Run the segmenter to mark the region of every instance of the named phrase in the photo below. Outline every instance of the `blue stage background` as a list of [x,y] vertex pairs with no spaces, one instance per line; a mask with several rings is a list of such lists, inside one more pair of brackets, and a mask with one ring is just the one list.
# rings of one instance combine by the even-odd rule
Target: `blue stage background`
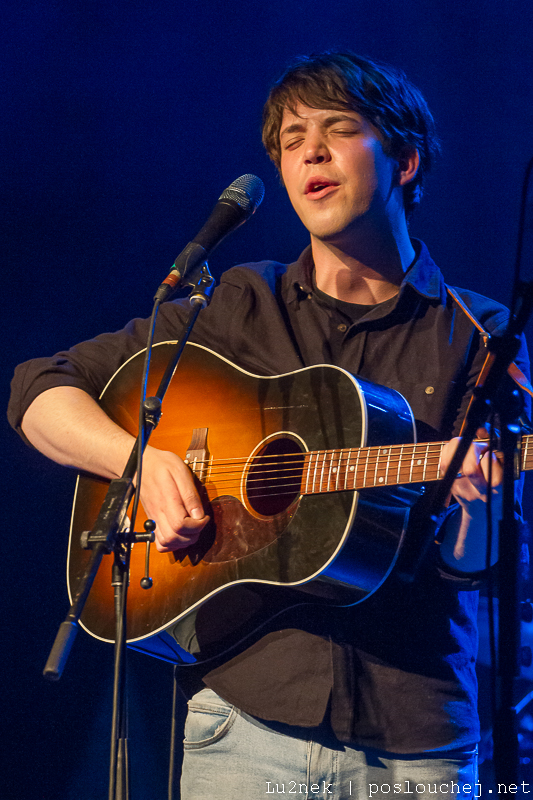
[[[7,404],[7,388],[15,363],[58,350],[150,312],[152,294],[180,249],[200,227],[221,191],[242,173],[251,172],[263,177],[267,197],[255,217],[215,252],[209,264],[216,275],[235,263],[266,258],[293,261],[307,241],[305,235],[260,144],[261,109],[270,84],[293,55],[342,46],[402,67],[427,96],[441,133],[443,152],[411,231],[425,240],[449,281],[509,303],[516,243],[521,182],[526,163],[533,153],[533,7],[530,0],[469,0],[453,5],[430,0],[373,0],[237,2],[150,0],[4,0],[0,36],[4,58],[2,81],[2,269],[5,340],[2,389]],[[2,682],[7,721],[3,726],[2,756],[7,757],[0,793],[3,800],[90,800],[106,796],[111,667],[111,649],[80,633],[62,681],[54,686],[42,681],[41,671],[57,627],[66,612],[65,559],[74,475],[25,448],[4,422],[2,458],[5,511],[2,541],[4,650]],[[130,675],[132,798],[165,799],[170,721],[171,667],[133,653]],[[528,498],[525,508],[531,520],[533,504]],[[524,765],[524,781],[533,775]]]

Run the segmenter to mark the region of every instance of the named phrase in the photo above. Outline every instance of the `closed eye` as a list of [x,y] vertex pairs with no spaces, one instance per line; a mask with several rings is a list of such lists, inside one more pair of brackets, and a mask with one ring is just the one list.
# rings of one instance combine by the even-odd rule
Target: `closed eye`
[[298,137],[300,138],[288,140],[284,144],[284,149],[289,149],[287,150],[293,149],[303,142],[303,137]]
[[350,135],[354,135],[360,132],[359,131],[358,129],[335,129],[330,132],[337,134],[349,136]]

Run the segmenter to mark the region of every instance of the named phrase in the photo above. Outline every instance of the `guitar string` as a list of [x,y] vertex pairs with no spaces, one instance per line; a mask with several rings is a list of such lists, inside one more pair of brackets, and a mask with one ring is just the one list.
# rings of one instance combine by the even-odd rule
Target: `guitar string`
[[[350,448],[282,454],[260,455],[254,464],[251,458],[201,459],[194,462],[194,467],[207,465],[209,473],[204,482],[209,483],[215,480],[219,488],[240,490],[243,473],[234,469],[251,463],[245,485],[253,490],[255,485],[271,480],[278,494],[290,494],[278,490],[286,488],[292,493],[301,489],[305,477],[311,484],[311,493],[326,492],[332,484],[337,491],[340,485],[348,490],[382,485],[392,485],[436,480],[437,475],[432,475],[438,466],[436,459],[440,455],[445,442],[391,445],[385,447]],[[254,495],[254,497],[275,496],[271,489],[266,495]],[[346,488],[347,478],[350,477],[350,486]],[[281,478],[291,482],[280,484]],[[303,461],[302,465],[294,464],[297,460]],[[310,475],[311,470],[320,475]],[[356,465],[349,463],[356,460]],[[235,477],[239,481],[234,484]],[[314,465],[312,460],[316,456]]]
[[[401,452],[389,454],[383,453],[373,454],[371,448],[360,448],[355,465],[350,463],[353,459],[353,450],[341,450],[319,451],[303,454],[289,454],[276,457],[281,459],[276,462],[272,461],[265,465],[262,458],[260,463],[256,463],[248,473],[247,483],[260,482],[272,476],[296,469],[298,474],[304,475],[312,470],[320,470],[322,483],[325,479],[328,484],[333,481],[338,481],[338,475],[342,472],[344,478],[351,473],[355,475],[364,469],[365,475],[374,475],[374,479],[368,481],[368,485],[374,485],[376,477],[383,478],[384,471],[388,484],[402,483],[406,472],[417,477],[407,482],[416,482],[420,479],[434,479],[425,473],[432,473],[439,463],[442,447],[439,442],[437,447],[424,446],[425,454],[415,454],[409,459]],[[243,473],[234,471],[228,463],[228,469],[221,469],[219,464],[217,469],[211,469],[211,475],[221,479],[237,474],[240,478]],[[388,480],[390,472],[397,480]],[[296,460],[303,460],[303,465],[296,464]],[[314,465],[312,458],[317,455]],[[527,458],[524,463],[527,467]],[[366,455],[361,456],[366,450]],[[254,473],[259,477],[253,477]]]
[[[440,442],[431,442],[409,443],[381,446],[349,447],[323,450],[301,451],[290,453],[256,454],[253,458],[270,459],[285,457],[304,457],[325,454],[347,454],[352,457],[362,453],[375,454],[377,458],[389,458],[388,450],[401,455],[402,459],[408,459],[408,454],[417,455],[419,450],[424,452],[441,451],[448,442],[442,441]],[[215,459],[197,459],[194,464],[234,464],[245,463],[252,460],[252,456]],[[488,444],[488,440],[476,438],[475,443]]]
[[[222,474],[224,466],[230,469],[249,463],[251,469],[256,469],[262,466],[268,467],[286,463],[293,463],[298,459],[308,461],[315,457],[320,464],[325,463],[330,464],[355,461],[359,458],[359,464],[383,464],[385,469],[387,464],[405,462],[406,468],[410,468],[412,462],[416,460],[426,462],[440,455],[442,448],[434,448],[429,453],[415,454],[408,458],[405,453],[398,452],[391,455],[374,455],[369,448],[361,448],[356,451],[350,450],[313,451],[299,454],[277,454],[273,456],[258,456],[255,462],[249,459],[206,459],[194,461],[194,466],[201,465],[216,467]],[[420,466],[420,463],[413,466]],[[267,459],[271,459],[266,463]]]
[[[270,482],[274,485],[279,486],[282,479],[303,483],[306,479],[313,486],[346,485],[349,477],[350,489],[355,478],[355,484],[361,488],[378,485],[394,485],[404,483],[414,483],[426,480],[437,480],[438,461],[411,470],[408,466],[400,470],[390,469],[388,475],[385,469],[380,470],[372,468],[365,470],[360,464],[360,469],[352,471],[341,465],[334,473],[326,466],[324,470],[319,467],[320,475],[311,475],[311,470],[288,468],[281,468],[265,471],[256,476],[245,476],[246,487],[253,490],[255,486]],[[214,484],[218,487],[240,486],[243,476],[239,473],[225,473],[211,473],[204,478],[205,485]]]
[[[296,475],[294,481],[282,484],[275,484],[270,488],[264,488],[264,493],[259,493],[254,491],[247,487],[247,493],[252,499],[269,496],[274,497],[280,494],[296,493],[303,494],[314,494],[327,493],[331,491],[353,491],[366,488],[371,488],[376,486],[375,482],[356,481],[355,483],[350,482],[348,486],[338,486],[336,480],[323,481],[318,487],[314,485],[304,490],[301,479]],[[216,483],[217,494],[213,497],[219,497],[225,493],[239,494],[241,489],[241,483],[229,483],[223,487]],[[378,485],[380,486],[393,486],[397,484],[392,480]],[[424,481],[421,476],[418,480],[410,481],[413,483],[423,483]],[[425,482],[437,479],[426,476]]]
[[[336,475],[341,471],[349,475],[354,475],[366,470],[367,473],[394,473],[395,475],[412,472],[417,474],[425,470],[432,472],[438,465],[438,460],[427,457],[422,465],[406,464],[398,470],[401,461],[390,460],[387,465],[382,465],[376,460],[361,461],[358,466],[350,469],[350,459],[330,461],[326,460],[316,462],[317,470],[328,473],[330,480],[334,480]],[[268,468],[255,465],[254,472],[247,472],[247,483],[260,482],[285,473],[292,473],[296,475],[302,475],[314,469],[313,463],[309,461],[307,465],[299,465],[281,460],[278,462],[269,464]],[[235,477],[241,478],[246,473],[229,469],[225,470],[210,470],[208,478],[215,477],[221,481]],[[327,480],[324,474],[322,479]]]
[[[307,451],[299,451],[290,453],[256,454],[256,458],[272,459],[282,457],[299,457],[320,454],[329,454],[336,453],[356,455],[359,453],[365,452],[370,454],[374,453],[379,457],[387,458],[389,454],[385,451],[393,451],[399,453],[402,451],[409,452],[410,447],[413,454],[418,450],[441,450],[447,442],[414,443],[389,445],[387,448],[379,446],[350,447],[326,449]],[[251,456],[241,457],[230,457],[219,459],[214,459],[213,464],[219,461],[228,463],[237,462],[245,462],[251,459]],[[198,459],[197,463],[202,463],[210,459]]]
[[[341,464],[336,472],[330,471],[331,463],[325,462],[325,470],[319,465],[321,475],[310,479],[312,485],[311,490],[303,493],[321,493],[333,490],[351,490],[382,485],[395,485],[399,483],[412,483],[435,480],[438,462],[427,458],[423,465],[412,467],[408,464],[401,470],[393,468],[381,483],[376,478],[384,478],[375,467],[375,461],[368,469],[366,464],[360,463],[359,468],[351,472],[346,469],[348,462]],[[271,480],[272,486],[265,495],[253,494],[254,498],[301,492],[305,477],[306,467],[294,471],[294,464],[287,469],[275,469],[263,470],[259,477],[246,479],[246,486],[249,491],[258,488],[251,484],[262,484]],[[241,487],[241,473],[236,473],[238,480],[235,484],[232,479],[235,473],[219,473],[225,477],[216,480],[216,489],[233,490],[239,492]],[[212,482],[209,477],[205,480],[207,485]],[[289,482],[279,483],[282,479]],[[351,479],[347,487],[347,478]],[[286,488],[287,492],[279,491]],[[387,471],[383,467],[382,472]]]
[[[293,460],[278,456],[278,461],[272,461],[267,464],[260,463],[253,464],[248,472],[248,480],[263,480],[265,475],[278,473],[288,470],[295,469],[301,472],[315,468],[322,471],[332,471],[334,475],[340,469],[345,470],[351,466],[355,467],[347,472],[360,471],[364,469],[371,472],[398,472],[398,466],[400,472],[418,472],[429,469],[433,469],[438,463],[437,457],[440,456],[440,452],[433,452],[422,459],[407,459],[396,457],[382,459],[374,457],[360,458],[357,465],[350,463],[355,460],[347,455],[341,454],[340,458],[333,450],[333,458],[318,457],[313,464],[312,457],[313,453],[307,454],[301,458],[304,464],[298,464]],[[234,475],[242,476],[243,472],[235,468],[240,465],[220,462],[198,461],[193,466],[202,464],[207,465],[210,477],[230,477]],[[257,477],[253,477],[255,473],[260,475]]]
[[[321,474],[319,478],[313,476],[311,490],[302,491],[305,476],[306,466],[299,468],[297,472],[290,472],[294,465],[284,470],[279,468],[263,470],[258,478],[247,478],[246,485],[249,490],[252,483],[263,483],[270,480],[273,486],[264,494],[253,494],[253,499],[294,494],[317,494],[332,491],[353,491],[358,489],[406,483],[430,482],[437,479],[436,469],[439,462],[430,457],[425,457],[422,464],[412,465],[408,463],[402,468],[398,469],[381,466],[381,473],[390,471],[391,475],[379,475],[377,461],[362,462],[351,472],[346,469],[351,459],[347,458],[345,465],[338,459],[335,473],[331,468],[333,461],[316,462]],[[222,479],[217,480],[216,487],[240,493],[242,473],[232,473],[227,471],[218,473],[225,476],[227,483]],[[236,474],[239,479],[237,484],[233,484],[231,476]],[[279,482],[282,477],[289,482],[283,484]],[[386,478],[381,483],[376,478]],[[350,485],[347,485],[347,477],[350,477]],[[432,452],[433,456],[441,454]],[[285,464],[282,460],[278,464]],[[252,492],[255,487],[251,486]]]
[[[248,499],[253,505],[253,501],[264,498],[275,498],[283,496],[289,496],[319,494],[327,493],[331,491],[355,491],[366,488],[371,488],[377,486],[373,482],[367,484],[363,483],[341,488],[334,486],[330,489],[327,485],[320,488],[303,491],[301,481],[295,484],[286,484],[276,487],[275,491],[270,490],[263,493],[248,493]],[[234,485],[230,485],[224,487],[224,493],[230,493],[235,496],[240,494],[241,483]],[[383,484],[378,484],[381,486],[395,486],[395,482],[391,481]],[[420,480],[413,480],[412,483],[424,483],[421,477]],[[210,498],[213,500],[221,496],[222,492]],[[435,479],[426,477],[425,481],[431,481]],[[334,478],[329,483],[335,484]],[[282,489],[286,489],[286,491],[279,491]]]
[[[379,448],[373,447],[364,448],[347,448],[328,450],[309,451],[297,453],[262,455],[258,454],[253,458],[249,457],[241,457],[218,459],[199,459],[194,461],[193,465],[222,466],[240,466],[248,463],[253,464],[254,458],[263,462],[269,460],[274,463],[274,459],[319,457],[331,455],[337,457],[339,453],[342,458],[355,459],[359,453],[360,460],[371,462],[373,458],[377,461],[388,461],[393,459],[391,455],[383,453],[374,453]],[[394,451],[393,455],[409,463],[409,458],[421,458],[426,459],[428,453],[433,456],[440,455],[445,442],[431,443],[429,449],[427,444],[413,445],[394,445],[387,448]],[[424,452],[417,453],[415,449],[410,452],[406,448],[419,448]]]
[[[381,451],[379,447],[357,448],[345,448],[337,450],[312,451],[289,454],[258,455],[255,464],[251,458],[201,459],[194,461],[193,467],[207,466],[211,477],[218,476],[228,477],[234,475],[242,476],[242,472],[234,469],[250,463],[250,470],[261,470],[261,477],[257,478],[248,477],[248,481],[263,480],[265,472],[281,472],[280,466],[287,464],[292,468],[296,459],[303,459],[302,471],[311,468],[323,470],[342,468],[354,459],[357,463],[356,471],[363,469],[376,473],[378,469],[395,472],[401,474],[406,471],[413,472],[432,470],[434,466],[434,459],[441,454],[445,442],[402,445],[391,445]],[[526,468],[530,460],[526,458],[523,464]],[[311,464],[313,457],[316,457],[315,464]],[[404,466],[399,466],[403,460]]]

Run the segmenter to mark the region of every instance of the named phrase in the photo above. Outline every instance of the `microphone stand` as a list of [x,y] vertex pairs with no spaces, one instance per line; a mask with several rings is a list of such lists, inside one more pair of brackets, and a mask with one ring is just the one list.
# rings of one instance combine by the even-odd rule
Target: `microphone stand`
[[[191,276],[181,282],[194,288],[189,298],[190,309],[181,334],[171,351],[169,361],[155,396],[147,399],[143,405],[143,424],[140,437],[136,440],[121,478],[112,480],[93,529],[82,534],[82,547],[92,550],[91,557],[78,586],[67,616],[60,626],[43,672],[45,678],[55,681],[60,679],[77,633],[79,619],[104,555],[113,552],[112,584],[114,588],[115,608],[115,644],[113,710],[111,741],[109,800],[129,800],[129,790],[125,682],[125,654],[127,630],[127,595],[131,547],[134,542],[144,541],[149,543],[155,540],[153,520],[145,521],[145,533],[135,533],[128,528],[127,511],[135,490],[133,482],[136,473],[139,447],[143,451],[161,416],[161,404],[200,311],[209,304],[215,283],[205,261],[191,271]],[[153,319],[161,301],[159,289],[155,299]]]
[[501,442],[504,460],[503,487],[503,512],[499,527],[499,643],[497,708],[494,735],[494,762],[496,782],[507,785],[518,784],[519,761],[515,685],[520,669],[519,575],[520,559],[519,523],[515,514],[515,482],[521,470],[521,425],[522,399],[517,389],[507,392],[503,384],[507,379],[507,370],[518,352],[521,335],[533,308],[533,282],[520,284],[518,291],[520,299],[517,315],[511,317],[506,333],[500,338],[490,340],[490,349],[495,355],[485,382],[474,390],[475,399],[468,413],[465,431],[447,471],[435,493],[432,518],[434,531],[441,511],[446,502],[457,474],[479,427],[484,426],[490,406],[498,413],[501,421]]
[[516,397],[519,393],[514,390],[509,409],[498,407],[502,424],[501,439],[504,456],[503,485],[503,512],[499,527],[499,559],[498,576],[499,609],[498,638],[497,704],[493,734],[494,751],[493,758],[496,784],[501,783],[507,787],[519,782],[519,755],[516,701],[516,683],[520,673],[521,661],[520,617],[520,526],[514,510],[514,484],[517,477],[517,458],[520,454],[521,429],[519,418],[522,408],[521,398]]

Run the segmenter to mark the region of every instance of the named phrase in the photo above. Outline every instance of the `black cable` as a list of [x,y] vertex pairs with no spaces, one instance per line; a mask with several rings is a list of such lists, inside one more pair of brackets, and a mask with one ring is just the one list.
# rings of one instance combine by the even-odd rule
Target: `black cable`
[[145,427],[145,414],[144,403],[146,399],[148,377],[157,315],[161,301],[156,300],[154,304],[150,320],[148,337],[146,346],[141,385],[141,393],[139,407],[139,419],[138,424],[137,447],[136,488],[132,512],[130,527],[130,531],[133,533],[135,529],[135,523],[140,497],[140,491],[142,476],[142,459],[144,451]]

